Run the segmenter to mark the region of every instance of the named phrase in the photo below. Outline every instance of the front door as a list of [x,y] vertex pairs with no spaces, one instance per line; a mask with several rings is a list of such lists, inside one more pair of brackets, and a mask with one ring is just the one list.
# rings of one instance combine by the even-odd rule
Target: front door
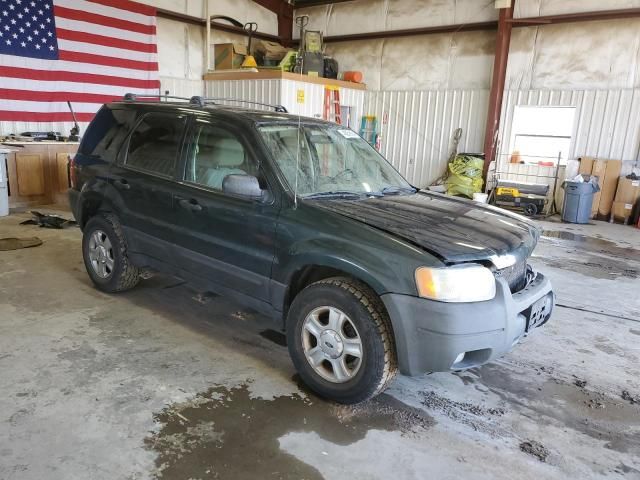
[[190,131],[188,148],[184,168],[183,180],[177,188],[174,202],[179,210],[176,241],[181,265],[191,273],[215,284],[221,292],[238,293],[267,304],[271,295],[269,289],[272,263],[275,255],[275,229],[279,208],[279,199],[272,195],[270,200],[266,202],[232,196],[224,193],[222,187],[225,176],[233,174],[244,174],[257,176],[263,188],[270,187],[263,168],[243,134],[213,120],[196,119]]

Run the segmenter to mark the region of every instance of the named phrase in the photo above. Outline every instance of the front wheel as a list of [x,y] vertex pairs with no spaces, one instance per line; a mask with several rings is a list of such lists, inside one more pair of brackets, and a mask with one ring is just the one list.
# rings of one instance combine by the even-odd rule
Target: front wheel
[[353,279],[337,277],[317,282],[305,288],[295,299],[288,314],[287,327],[287,342],[292,360],[303,381],[318,395],[341,403],[352,404],[367,400],[382,392],[393,378],[397,370],[394,339],[387,312],[378,296],[366,285]]

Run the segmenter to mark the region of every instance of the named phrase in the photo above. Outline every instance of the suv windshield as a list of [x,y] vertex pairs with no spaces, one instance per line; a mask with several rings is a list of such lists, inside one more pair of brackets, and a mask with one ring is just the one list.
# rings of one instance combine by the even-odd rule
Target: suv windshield
[[415,191],[407,181],[373,148],[353,131],[343,127],[331,125],[270,125],[258,127],[260,132],[278,165],[291,187],[300,197],[307,198],[336,195],[374,195],[397,194]]

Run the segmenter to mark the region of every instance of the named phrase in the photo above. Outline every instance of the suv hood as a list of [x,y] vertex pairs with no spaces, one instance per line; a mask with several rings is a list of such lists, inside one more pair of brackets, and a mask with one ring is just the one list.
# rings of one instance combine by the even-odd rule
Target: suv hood
[[515,255],[519,260],[528,257],[534,249],[540,234],[538,228],[524,217],[494,207],[429,192],[422,191],[412,195],[401,195],[359,200],[326,199],[309,201],[316,207],[336,213],[363,223],[394,235],[422,248],[440,258],[447,263],[453,263],[491,259],[498,268],[503,268],[495,258],[507,254]]

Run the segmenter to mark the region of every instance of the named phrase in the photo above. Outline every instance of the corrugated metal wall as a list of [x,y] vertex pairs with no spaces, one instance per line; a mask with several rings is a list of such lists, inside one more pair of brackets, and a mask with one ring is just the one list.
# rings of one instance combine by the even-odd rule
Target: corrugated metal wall
[[160,77],[161,85],[160,91],[164,94],[168,90],[170,95],[175,96],[190,97],[198,95],[200,96],[204,95],[205,89],[203,80],[197,80],[164,76]]
[[581,156],[589,156],[607,159],[619,159],[632,163],[638,163],[640,156],[640,89],[620,89],[610,90],[507,90],[504,97],[502,113],[502,125],[500,135],[500,158],[507,158],[513,117],[516,106],[576,106],[576,112],[571,145],[568,158],[575,159]]
[[[234,98],[270,104],[280,104],[286,107],[290,113],[315,118],[323,117],[324,93],[324,85],[288,80],[264,80],[222,80],[206,82],[207,96],[218,98]],[[359,123],[365,96],[365,92],[360,90],[340,88],[341,105],[352,107],[352,129],[358,130]],[[305,94],[304,103],[298,103],[297,94],[299,90],[303,90]],[[222,102],[228,104],[234,104],[234,102]]]
[[413,184],[420,187],[428,185],[445,173],[453,136],[456,128],[462,128],[462,136],[457,149],[462,152],[482,152],[488,97],[488,90],[435,90],[406,92],[402,91],[384,91],[366,92],[363,114],[377,116],[381,137],[381,153]]

